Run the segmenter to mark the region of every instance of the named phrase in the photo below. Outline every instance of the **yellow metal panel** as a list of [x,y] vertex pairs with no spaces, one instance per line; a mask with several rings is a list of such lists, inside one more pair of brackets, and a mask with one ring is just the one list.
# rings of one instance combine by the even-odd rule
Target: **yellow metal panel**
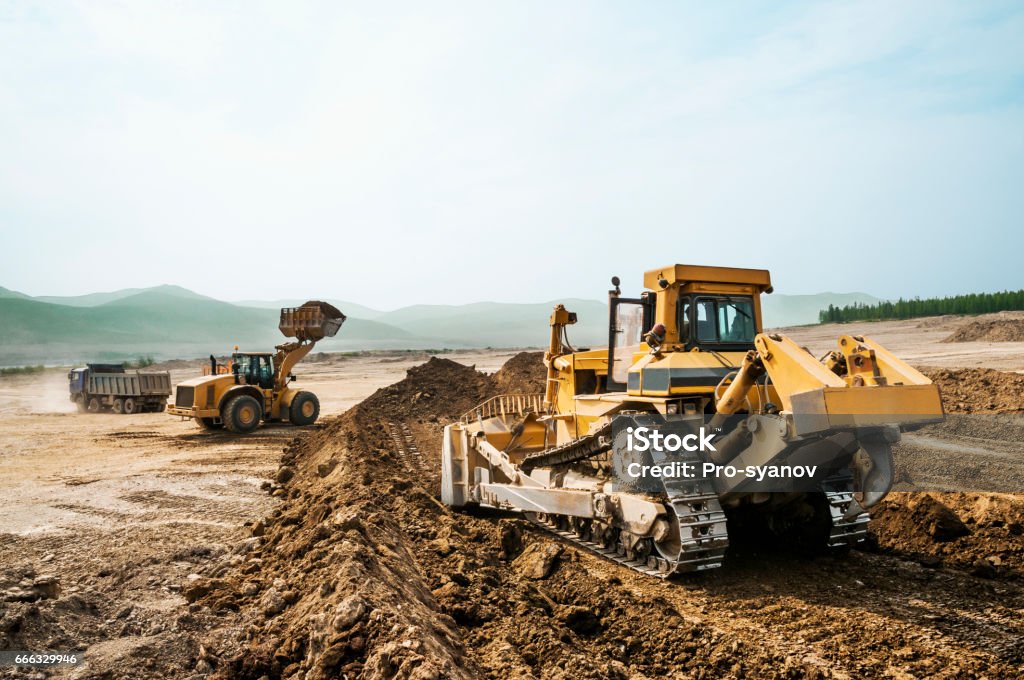
[[765,290],[771,287],[770,274],[767,270],[723,267],[676,264],[646,272],[644,276],[644,284],[646,288],[657,291],[662,289],[658,280],[667,280],[670,285],[675,283],[684,284],[696,282],[715,283],[749,284]]
[[783,410],[792,411],[791,395],[828,387],[846,388],[845,381],[827,368],[814,357],[786,336],[760,334],[755,337],[755,346],[782,402]]

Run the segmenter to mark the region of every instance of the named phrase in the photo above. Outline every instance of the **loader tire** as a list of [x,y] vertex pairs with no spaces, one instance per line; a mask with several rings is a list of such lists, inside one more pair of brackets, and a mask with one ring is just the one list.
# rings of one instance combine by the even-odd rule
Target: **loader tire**
[[292,424],[298,426],[303,426],[312,424],[317,420],[320,409],[320,405],[317,397],[312,392],[301,391],[295,395],[290,405],[289,412],[289,419]]
[[230,431],[236,433],[250,433],[258,427],[262,418],[262,408],[258,401],[252,396],[243,394],[232,398],[224,407],[222,414],[222,419],[226,428]]
[[138,409],[138,407],[134,399],[129,397],[124,400],[123,407],[123,413],[128,415],[136,413]]
[[117,414],[121,414],[124,410],[124,402],[119,397],[113,401],[112,408],[113,413]]
[[199,427],[205,430],[218,430],[224,427],[223,423],[217,423],[214,418],[195,418],[196,422]]
[[100,412],[101,408],[100,402],[97,397],[93,397],[89,399],[87,409],[91,413],[96,413]]

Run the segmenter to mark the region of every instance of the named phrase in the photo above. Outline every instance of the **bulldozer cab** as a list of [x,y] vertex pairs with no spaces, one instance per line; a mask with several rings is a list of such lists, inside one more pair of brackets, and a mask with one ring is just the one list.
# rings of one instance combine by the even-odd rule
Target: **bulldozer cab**
[[[609,327],[607,392],[624,392],[629,390],[630,373],[639,357],[657,346],[659,352],[690,352],[696,350],[715,353],[743,353],[754,348],[754,338],[761,329],[759,294],[771,291],[769,273],[763,270],[684,265],[674,265],[645,273],[645,291],[637,298],[620,297],[617,277],[609,297]],[[660,335],[652,339],[647,334],[657,327]],[[727,360],[739,360],[736,355]]]
[[273,356],[268,353],[233,353],[232,358],[232,369],[239,381],[249,385],[257,386],[263,389],[273,389],[275,378]]
[[772,292],[769,273],[764,270],[685,265],[676,265],[645,272],[644,285],[650,291],[644,295],[655,300],[655,322],[665,326],[664,346],[668,349],[688,351],[695,349],[710,351],[745,351],[753,348],[754,337],[762,328],[760,294]]

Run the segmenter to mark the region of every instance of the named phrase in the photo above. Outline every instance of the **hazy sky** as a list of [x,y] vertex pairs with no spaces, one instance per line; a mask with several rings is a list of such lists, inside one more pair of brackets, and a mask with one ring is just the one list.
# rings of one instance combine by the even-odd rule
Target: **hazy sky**
[[1024,9],[1020,2],[631,3],[625,2],[198,3],[88,2],[0,3],[0,285],[38,296],[174,283],[220,298],[339,297],[382,308],[425,302],[540,301],[572,296],[602,299],[612,273],[636,293],[644,270],[673,262],[768,267],[778,292],[863,291],[885,297],[1024,287]]

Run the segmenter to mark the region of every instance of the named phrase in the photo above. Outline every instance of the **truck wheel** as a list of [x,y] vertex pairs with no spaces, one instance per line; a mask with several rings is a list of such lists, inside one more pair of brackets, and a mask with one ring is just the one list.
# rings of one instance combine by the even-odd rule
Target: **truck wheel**
[[87,407],[86,403],[84,399],[80,394],[73,400],[79,413],[84,413],[87,411]]
[[317,420],[320,409],[320,405],[317,397],[312,392],[301,391],[295,395],[290,405],[289,414],[289,419],[292,424],[299,426],[309,425],[313,423]]
[[259,403],[254,397],[247,395],[240,395],[233,398],[226,404],[222,413],[222,419],[226,428],[235,433],[248,433],[257,428],[262,418],[262,409]]
[[197,418],[196,422],[202,429],[207,430],[217,430],[223,428],[223,423],[216,423],[214,418]]
[[165,412],[167,407],[167,403],[165,402],[159,402],[156,407],[156,411],[159,412]]
[[91,413],[98,413],[101,409],[101,405],[99,400],[95,397],[91,397],[88,402],[87,410]]
[[112,408],[113,413],[117,414],[121,414],[124,410],[124,403],[122,399],[118,398],[113,401]]
[[128,414],[134,414],[137,410],[137,405],[134,399],[129,397],[124,400],[123,405],[123,413]]

